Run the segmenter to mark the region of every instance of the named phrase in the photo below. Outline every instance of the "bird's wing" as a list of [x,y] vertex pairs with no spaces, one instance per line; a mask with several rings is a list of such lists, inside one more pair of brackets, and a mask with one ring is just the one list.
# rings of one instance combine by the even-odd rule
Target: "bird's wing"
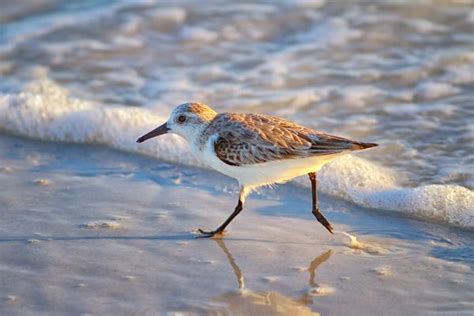
[[208,136],[215,136],[214,148],[218,158],[227,164],[237,166],[254,164],[277,160],[299,158],[312,156],[336,154],[343,151],[361,149],[362,144],[340,137],[330,135],[307,128],[290,121],[277,117],[267,115],[223,113],[218,115],[208,127],[205,132]]

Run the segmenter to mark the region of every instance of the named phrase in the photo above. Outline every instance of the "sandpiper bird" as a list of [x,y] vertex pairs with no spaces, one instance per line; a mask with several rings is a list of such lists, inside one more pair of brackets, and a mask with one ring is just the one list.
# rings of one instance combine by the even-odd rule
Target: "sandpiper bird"
[[199,229],[202,237],[223,237],[225,229],[234,218],[242,211],[246,196],[255,188],[276,183],[282,183],[296,177],[308,174],[311,183],[312,195],[312,212],[316,218],[331,234],[334,229],[318,208],[316,172],[325,164],[341,155],[349,152],[374,147],[378,144],[359,142],[328,134],[305,127],[279,117],[261,114],[217,113],[205,104],[192,102],[179,105],[172,112],[167,122],[139,138],[136,142],[141,143],[148,139],[170,132],[180,135],[188,141],[194,154],[207,165],[226,175],[237,179],[240,185],[240,193],[238,203],[231,215],[215,231],[206,231]]

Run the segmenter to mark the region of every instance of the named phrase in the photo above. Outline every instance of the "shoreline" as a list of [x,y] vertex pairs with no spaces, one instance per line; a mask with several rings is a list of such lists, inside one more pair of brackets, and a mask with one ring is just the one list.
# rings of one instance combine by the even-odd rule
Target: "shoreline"
[[[255,311],[277,314],[277,310],[310,314],[345,314],[349,313],[397,315],[405,313],[429,314],[440,310],[468,314],[474,307],[468,293],[474,293],[472,233],[452,227],[378,214],[322,193],[321,208],[338,231],[345,231],[357,237],[356,242],[341,234],[329,235],[310,213],[310,193],[294,185],[280,185],[275,190],[265,189],[249,196],[245,209],[231,225],[222,245],[213,240],[194,238],[193,229],[215,227],[230,213],[236,198],[237,185],[230,179],[211,171],[161,162],[154,159],[95,146],[38,142],[0,134],[1,183],[8,184],[0,194],[4,206],[0,236],[0,266],[5,277],[1,286],[5,296],[0,304],[0,313],[32,315],[38,313],[147,314],[184,312],[202,314],[222,312],[248,313]],[[239,289],[240,278],[244,279],[244,287]]]

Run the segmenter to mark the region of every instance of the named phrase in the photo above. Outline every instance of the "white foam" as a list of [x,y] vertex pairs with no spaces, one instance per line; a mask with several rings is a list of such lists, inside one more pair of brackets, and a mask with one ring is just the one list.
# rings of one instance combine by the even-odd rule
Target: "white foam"
[[371,270],[371,271],[381,277],[388,277],[393,276],[393,272],[391,267],[387,266],[382,266],[375,268]]
[[308,295],[313,296],[319,297],[320,296],[329,296],[334,294],[335,293],[335,289],[332,287],[324,284],[320,284],[316,286],[309,289],[308,291]]
[[210,43],[215,41],[218,37],[218,33],[208,30],[204,28],[196,27],[185,26],[182,31],[181,34],[181,38],[186,41],[192,42],[205,43]]
[[361,86],[352,86],[341,89],[340,87],[334,89],[331,93],[331,95],[340,98],[343,103],[348,106],[355,107],[363,107],[372,99],[383,94],[383,91],[373,86],[363,85],[365,86],[359,85]]
[[347,237],[349,237],[350,241],[349,247],[354,250],[358,251],[362,251],[368,254],[373,255],[385,255],[389,253],[390,249],[384,245],[372,243],[362,242],[357,239],[357,237],[346,232],[342,231],[334,231],[335,234],[341,234]]
[[415,96],[425,99],[431,100],[432,99],[436,99],[446,97],[457,93],[461,90],[456,87],[446,83],[434,82],[425,82],[418,85],[415,89]]
[[474,9],[471,9],[467,15],[466,20],[471,23],[474,23]]
[[469,64],[457,65],[448,66],[446,72],[440,79],[447,82],[454,84],[462,84],[466,85],[474,83],[474,62]]
[[349,26],[347,20],[340,18],[332,18],[322,23],[317,23],[307,32],[296,35],[297,40],[302,43],[311,43],[310,47],[318,46],[322,47],[343,45],[350,40],[358,38],[362,36],[362,32]]
[[289,6],[293,6],[298,7],[312,9],[319,8],[323,7],[326,3],[326,1],[324,0],[293,0],[289,1],[286,1],[282,2],[285,3],[289,5]]
[[427,20],[423,19],[406,19],[408,20],[404,22],[414,28],[417,32],[422,33],[442,32],[447,30],[447,27],[444,26],[439,24],[436,24]]
[[120,227],[121,225],[119,222],[110,220],[101,220],[97,221],[94,221],[85,223],[81,225],[80,226],[80,227],[90,229],[106,228],[109,229],[116,229]]
[[160,27],[165,27],[169,28],[170,24],[174,26],[182,25],[185,21],[187,17],[187,12],[185,9],[178,7],[169,7],[165,8],[161,7],[157,8],[151,10],[147,12],[147,16],[151,19],[154,25]]
[[46,179],[38,179],[34,181],[35,184],[39,186],[46,186],[50,185],[50,180]]
[[[167,113],[160,116],[145,109],[107,106],[103,106],[68,96],[67,90],[48,79],[42,79],[26,87],[21,93],[0,95],[0,129],[18,134],[45,140],[62,141],[80,143],[97,143],[124,150],[146,154],[165,160],[196,166],[204,166],[190,154],[185,141],[177,136],[171,135],[138,145],[135,140],[141,135],[165,121]],[[474,227],[474,191],[455,185],[430,185],[413,188],[400,187],[397,182],[398,175],[391,170],[354,156],[344,156],[325,166],[319,173],[320,189],[328,194],[339,197],[371,209],[399,212],[411,216],[466,227]],[[307,186],[307,179],[296,180]]]

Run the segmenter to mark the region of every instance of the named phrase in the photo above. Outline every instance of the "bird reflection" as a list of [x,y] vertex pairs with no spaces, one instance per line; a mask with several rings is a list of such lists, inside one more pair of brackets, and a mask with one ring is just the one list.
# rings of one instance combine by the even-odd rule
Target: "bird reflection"
[[[308,270],[310,275],[309,280],[309,286],[312,288],[318,288],[319,284],[316,283],[315,278],[315,272],[318,267],[325,262],[330,258],[332,254],[332,250],[329,250],[324,253],[316,257],[310,264],[307,270]],[[300,298],[301,302],[305,304],[312,304],[313,302],[313,298],[314,296],[307,292]]]
[[[286,296],[274,291],[264,292],[254,292],[248,289],[244,289],[244,275],[226,245],[223,239],[215,239],[215,241],[222,250],[226,256],[228,261],[232,268],[237,280],[239,292],[228,293],[221,295],[214,300],[226,303],[227,307],[226,309],[237,315],[258,315],[262,314],[303,315],[319,315],[306,306],[312,304],[314,296],[310,291],[304,289],[304,293],[301,297],[296,299]],[[333,250],[329,250],[313,259],[306,270],[309,272],[309,279],[308,283],[311,289],[320,287],[315,280],[316,269],[330,258]]]
[[243,289],[244,287],[244,277],[239,267],[236,263],[235,260],[225,244],[224,240],[222,239],[212,239],[217,242],[218,246],[222,249],[226,256],[228,260],[228,261],[232,267],[237,279],[239,289]]

